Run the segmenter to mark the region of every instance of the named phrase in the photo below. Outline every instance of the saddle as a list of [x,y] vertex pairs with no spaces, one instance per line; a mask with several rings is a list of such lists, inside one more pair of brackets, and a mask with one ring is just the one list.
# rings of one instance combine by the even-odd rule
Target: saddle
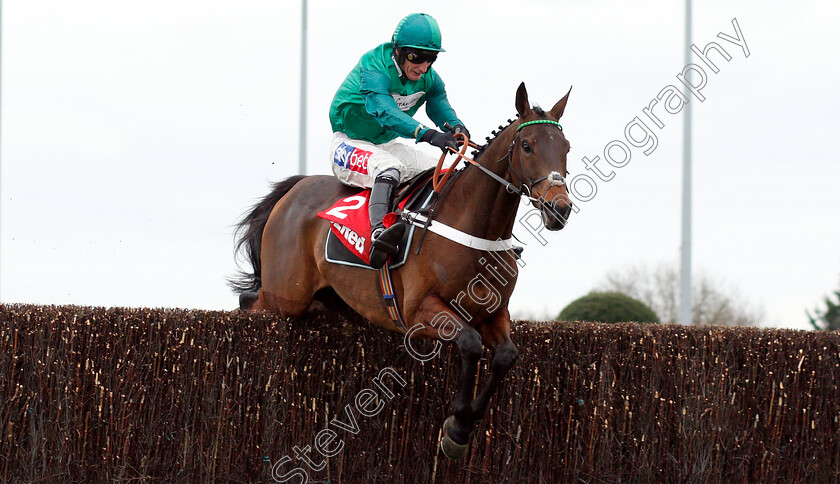
[[[364,189],[357,194],[338,200],[328,209],[318,213],[317,217],[330,221],[331,229],[325,244],[325,259],[331,263],[375,270],[369,266],[369,251],[371,235],[371,226],[368,213],[368,205],[371,189]],[[434,193],[431,181],[435,170],[430,168],[399,187],[395,196],[393,210],[407,209],[418,212],[423,212],[433,203]],[[416,229],[412,224],[408,229],[399,244],[399,252],[392,257],[389,265],[391,269],[399,267],[405,263]],[[387,228],[398,220],[397,214],[390,212],[383,221]]]

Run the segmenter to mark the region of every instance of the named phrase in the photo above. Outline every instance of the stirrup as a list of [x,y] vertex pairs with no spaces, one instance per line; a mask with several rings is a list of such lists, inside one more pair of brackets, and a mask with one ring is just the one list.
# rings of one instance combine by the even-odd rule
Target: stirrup
[[381,232],[372,240],[370,253],[369,257],[370,261],[370,266],[376,269],[380,269],[387,261],[390,257],[398,252],[398,245],[404,235],[406,227],[405,224],[397,223]]
[[370,259],[369,264],[372,268],[377,269],[381,269],[389,259],[391,254],[385,252],[376,248],[377,247],[371,247],[369,258]]
[[398,249],[398,245],[404,235],[406,228],[405,224],[401,223],[396,223],[386,229],[373,238],[372,242],[372,246],[388,253],[392,255],[397,253]]

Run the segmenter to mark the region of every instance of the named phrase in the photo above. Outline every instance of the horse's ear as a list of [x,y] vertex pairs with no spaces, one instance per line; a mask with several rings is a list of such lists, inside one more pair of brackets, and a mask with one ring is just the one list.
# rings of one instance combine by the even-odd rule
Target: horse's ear
[[519,87],[516,94],[516,108],[518,113],[521,118],[531,111],[531,108],[529,104],[528,97],[524,82],[522,82]]
[[565,109],[568,98],[571,91],[571,86],[566,95],[559,101],[555,105],[551,110],[550,114],[557,119],[560,119]]

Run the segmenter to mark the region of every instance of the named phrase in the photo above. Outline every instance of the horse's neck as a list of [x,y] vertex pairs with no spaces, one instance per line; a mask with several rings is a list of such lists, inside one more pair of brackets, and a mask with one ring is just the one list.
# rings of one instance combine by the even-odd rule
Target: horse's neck
[[[477,167],[470,167],[457,177],[442,200],[439,220],[471,235],[492,240],[510,238],[519,201],[518,197],[509,193],[502,184]],[[515,134],[501,133],[481,155],[478,163],[505,179],[508,172],[509,160],[497,161],[506,157],[509,146]]]

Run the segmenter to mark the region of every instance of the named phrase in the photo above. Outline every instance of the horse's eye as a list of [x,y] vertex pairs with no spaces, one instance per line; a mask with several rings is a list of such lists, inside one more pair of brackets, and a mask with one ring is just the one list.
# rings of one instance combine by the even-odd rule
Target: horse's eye
[[532,150],[530,145],[527,141],[523,141],[522,144],[522,148],[525,153],[531,153]]

